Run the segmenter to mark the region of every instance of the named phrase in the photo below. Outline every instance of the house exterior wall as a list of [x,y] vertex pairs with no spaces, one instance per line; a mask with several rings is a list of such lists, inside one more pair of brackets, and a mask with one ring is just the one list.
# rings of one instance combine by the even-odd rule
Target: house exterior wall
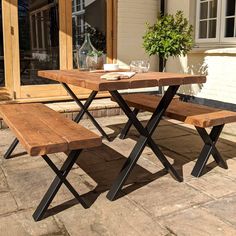
[[[167,70],[173,72],[183,72],[195,74],[207,74],[207,83],[200,85],[196,85],[184,86],[180,89],[180,93],[206,99],[234,104],[236,103],[236,66],[236,45],[216,45],[215,43],[203,44],[205,45],[196,44],[192,51],[185,57],[175,58],[177,59],[169,58],[167,65]],[[195,25],[196,11],[196,0],[183,0],[179,1],[173,0],[167,0],[167,12],[174,15],[177,10],[182,10],[187,18],[188,18],[191,24]]]
[[[117,16],[118,21],[117,24],[117,55],[118,63],[124,66],[129,65],[131,60],[145,59],[149,59],[148,55],[147,55],[142,47],[142,36],[144,35],[146,28],[146,21],[152,24],[156,21],[158,14],[160,1],[156,0],[145,0],[147,1],[139,0],[118,0],[118,9]],[[153,57],[150,59],[151,63],[151,69],[158,69],[158,61],[157,57]]]

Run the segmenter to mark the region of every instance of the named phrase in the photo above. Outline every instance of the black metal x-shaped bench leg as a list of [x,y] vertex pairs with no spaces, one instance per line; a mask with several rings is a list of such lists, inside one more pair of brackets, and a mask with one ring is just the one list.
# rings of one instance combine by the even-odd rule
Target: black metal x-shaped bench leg
[[6,159],[9,159],[12,153],[16,147],[18,145],[19,141],[16,137],[6,152],[3,157]]
[[180,86],[170,86],[160,102],[148,123],[146,127],[144,128],[140,121],[137,118],[133,111],[129,107],[120,94],[116,91],[112,91],[110,92],[113,97],[116,101],[140,134],[140,137],[132,151],[129,157],[123,166],[118,176],[107,195],[108,200],[114,200],[124,184],[131,172],[147,144],[150,147],[164,166],[178,181],[182,181],[182,179],[173,167],[166,158],[159,148],[157,144],[153,141],[151,137],[153,133],[158,125],[165,111],[172,100],[177,91]]
[[61,168],[60,171],[47,155],[42,155],[43,158],[55,173],[57,175],[56,176],[51,185],[42,199],[36,210],[33,215],[34,221],[38,221],[42,219],[50,204],[56,195],[63,183],[81,204],[84,208],[88,208],[88,206],[73,187],[68,181],[66,178],[73,166],[76,161],[82,150],[73,150],[75,151],[71,151]]
[[198,132],[205,144],[200,154],[191,174],[196,177],[200,177],[205,167],[210,156],[211,155],[212,155],[218,165],[225,169],[229,169],[228,168],[227,164],[220,154],[216,147],[216,144],[223,129],[224,125],[220,125],[218,126],[214,126],[209,135],[207,132],[204,128],[196,127],[196,128]]

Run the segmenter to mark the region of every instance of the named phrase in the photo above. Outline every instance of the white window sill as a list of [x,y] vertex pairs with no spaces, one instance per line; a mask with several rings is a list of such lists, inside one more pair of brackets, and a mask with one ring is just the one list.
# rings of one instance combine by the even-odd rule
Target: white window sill
[[232,55],[236,54],[236,45],[231,45],[227,44],[229,45],[206,45],[196,46],[191,50],[190,55],[191,53],[202,54],[234,54]]

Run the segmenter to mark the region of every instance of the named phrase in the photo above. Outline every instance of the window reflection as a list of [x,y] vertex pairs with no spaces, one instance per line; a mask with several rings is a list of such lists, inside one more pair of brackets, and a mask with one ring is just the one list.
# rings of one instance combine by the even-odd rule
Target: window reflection
[[18,3],[19,25],[19,32],[20,54],[20,63],[21,85],[30,85],[41,84],[56,83],[53,81],[44,79],[37,76],[38,70],[49,69],[59,69],[59,20],[58,5],[57,1],[53,0],[19,0]]
[[73,33],[73,45],[74,63],[74,67],[77,68],[78,66],[78,51],[83,43],[84,39],[84,33],[90,33],[91,41],[93,45],[97,50],[102,51],[105,55],[106,53],[106,0],[72,0],[72,11]]

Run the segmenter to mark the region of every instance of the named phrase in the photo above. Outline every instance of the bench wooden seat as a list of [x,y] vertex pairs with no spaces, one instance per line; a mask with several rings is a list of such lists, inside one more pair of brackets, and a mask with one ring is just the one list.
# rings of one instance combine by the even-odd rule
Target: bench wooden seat
[[[199,127],[206,128],[229,123],[236,122],[236,112],[214,108],[202,105],[183,102],[176,99],[174,99],[169,106],[165,114],[166,117],[184,122],[184,123],[193,125]],[[153,95],[141,94],[129,94],[127,95],[123,95],[123,97],[130,107],[134,107],[140,110],[146,110],[144,111],[154,112],[162,97]]]
[[[71,192],[86,209],[87,205],[77,192],[71,185],[66,178],[82,150],[86,148],[90,148],[98,146],[102,144],[102,140],[101,137],[85,128],[44,105],[39,103],[33,104],[14,104],[0,105],[0,114],[5,122],[14,133],[17,138],[29,155],[34,156],[41,155],[51,168],[56,174],[56,177],[49,188],[32,217],[37,221],[42,219],[47,209],[61,186],[63,182]],[[67,158],[59,171],[55,165],[48,156],[48,154],[57,153],[60,152],[69,153]]]
[[16,104],[0,105],[0,114],[5,122],[14,133],[22,145],[31,156],[35,156],[60,152],[67,152],[73,150],[95,147],[101,145],[101,138],[96,134],[68,119],[67,119],[57,112],[56,112],[42,104],[37,103],[35,104]]
[[[219,152],[216,148],[216,143],[225,124],[229,123],[236,122],[236,112],[214,108],[202,105],[195,104],[183,102],[176,99],[173,100],[165,112],[165,116],[188,124],[194,125],[199,134],[203,140],[205,144],[200,154],[196,164],[192,172],[192,176],[199,177],[202,173],[204,168],[211,154],[214,158],[218,165],[226,169],[228,168],[227,164],[221,156]],[[129,94],[122,96],[128,105],[135,108],[135,114],[138,114],[139,110],[143,110],[151,112],[154,112],[161,100],[160,96],[151,95],[143,94]],[[122,131],[120,137],[125,138],[132,124],[133,123],[129,120],[125,127]],[[210,128],[208,127],[213,127],[209,135],[205,129],[206,128]]]

